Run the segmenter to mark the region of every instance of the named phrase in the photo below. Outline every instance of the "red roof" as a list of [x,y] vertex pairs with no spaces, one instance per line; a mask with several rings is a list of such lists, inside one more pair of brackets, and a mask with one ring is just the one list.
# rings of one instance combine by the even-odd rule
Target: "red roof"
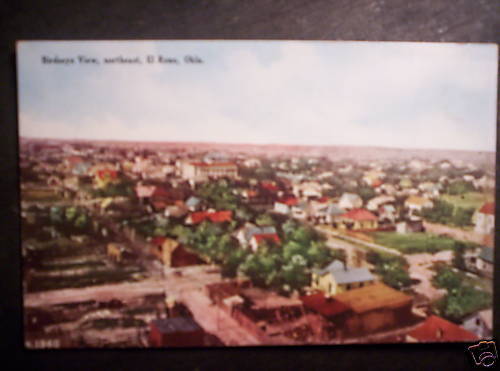
[[351,309],[347,305],[332,298],[326,298],[323,293],[320,292],[309,295],[300,297],[300,299],[303,303],[305,307],[313,310],[324,316],[329,317],[337,315],[345,312]]
[[294,206],[298,204],[298,199],[294,197],[288,197],[290,198],[283,199],[277,202],[288,205],[289,206]]
[[202,212],[195,212],[190,215],[193,224],[197,224],[202,222],[207,219],[215,223],[218,223],[232,220],[232,211],[228,211],[210,212],[200,211]]
[[375,188],[381,186],[383,184],[382,180],[378,179],[374,180],[372,183],[372,187]]
[[97,173],[98,178],[102,179],[106,178],[110,178],[113,179],[117,178],[117,171],[110,169],[101,169],[103,170],[98,170]]
[[353,220],[371,220],[376,222],[377,218],[374,214],[369,211],[365,209],[357,208],[359,209],[353,209],[346,213],[342,215],[342,218],[345,218]]
[[69,164],[74,165],[78,163],[79,163],[83,162],[83,158],[79,156],[70,156],[65,159],[67,160]]
[[272,241],[277,244],[280,244],[281,242],[279,237],[276,233],[272,233],[270,234],[254,234],[253,237],[256,241],[258,245],[259,244],[263,241]]
[[495,213],[495,203],[493,202],[488,202],[484,204],[483,205],[479,211],[480,213],[494,215]]
[[476,335],[440,317],[433,315],[431,315],[419,326],[407,334],[421,342],[434,342],[473,341],[478,339]]
[[319,197],[318,202],[322,203],[325,203],[329,201],[329,197],[328,196],[324,196],[320,198]]
[[279,187],[274,184],[269,182],[263,182],[265,181],[261,182],[261,187],[269,191],[278,191],[279,189]]
[[170,193],[163,187],[159,186],[156,186],[152,194],[152,197],[163,197],[167,198],[170,197]]

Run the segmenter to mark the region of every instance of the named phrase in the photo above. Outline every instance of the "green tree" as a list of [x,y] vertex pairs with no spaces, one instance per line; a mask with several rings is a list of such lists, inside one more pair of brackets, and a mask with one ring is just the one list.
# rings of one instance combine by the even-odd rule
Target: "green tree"
[[308,285],[309,281],[309,275],[307,271],[307,263],[303,256],[299,255],[293,255],[289,261],[282,266],[281,275],[282,287],[280,291],[283,291],[289,293],[293,292],[295,290],[301,291],[304,287]]
[[453,218],[453,224],[454,224],[461,227],[471,225],[472,223],[472,217],[476,209],[472,208],[467,208],[457,207],[455,211]]
[[271,215],[270,215],[266,213],[258,216],[255,221],[257,225],[262,226],[274,226],[275,224],[275,222]]

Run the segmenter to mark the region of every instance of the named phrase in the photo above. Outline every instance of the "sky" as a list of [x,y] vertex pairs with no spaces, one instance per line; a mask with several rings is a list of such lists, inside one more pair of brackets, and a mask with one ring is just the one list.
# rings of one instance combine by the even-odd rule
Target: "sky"
[[[354,145],[405,148],[426,148],[495,151],[496,143],[497,46],[493,44],[453,44],[439,43],[267,41],[104,41],[55,42],[19,42],[17,51],[19,108],[19,132],[22,137],[178,142],[200,142],[325,145]],[[142,64],[105,64],[103,58],[140,57]],[[146,63],[146,56],[178,58],[179,64]],[[73,64],[42,64],[42,56],[75,59]],[[79,55],[98,59],[99,64],[81,64],[76,60]],[[183,63],[184,56],[197,56],[204,63]]]

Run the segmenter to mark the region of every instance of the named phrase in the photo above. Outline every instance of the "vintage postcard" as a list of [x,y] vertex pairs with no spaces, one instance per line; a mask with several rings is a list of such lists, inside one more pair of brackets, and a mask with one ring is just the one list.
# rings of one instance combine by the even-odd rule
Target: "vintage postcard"
[[183,347],[293,345],[407,342],[468,342],[492,337],[496,147],[497,45],[481,44],[277,41],[24,41],[17,44],[23,277],[24,335],[26,348]]

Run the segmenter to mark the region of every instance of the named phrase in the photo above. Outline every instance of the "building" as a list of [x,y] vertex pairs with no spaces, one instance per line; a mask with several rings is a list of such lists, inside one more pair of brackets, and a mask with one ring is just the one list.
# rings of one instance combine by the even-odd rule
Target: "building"
[[276,234],[276,228],[272,226],[257,226],[251,223],[247,223],[236,232],[236,237],[239,242],[241,246],[245,247],[249,245],[251,240],[254,235]]
[[274,211],[278,213],[287,215],[291,213],[291,207],[295,206],[297,205],[299,201],[297,198],[293,197],[289,197],[276,201],[274,204]]
[[162,262],[165,268],[174,268],[195,265],[203,264],[205,263],[197,254],[186,247],[180,244],[175,240],[163,237],[156,237],[150,242],[153,246],[153,252]]
[[323,292],[325,295],[330,296],[336,295],[342,292],[368,285],[372,285],[375,281],[375,277],[370,272],[367,268],[348,268],[345,264],[338,260],[335,260],[323,269],[313,270],[312,275],[312,280],[311,285],[312,289]]
[[490,234],[494,233],[495,206],[495,202],[487,202],[473,215],[475,227],[474,229],[477,233],[486,234]]
[[150,329],[149,342],[152,347],[186,347],[203,346],[205,334],[202,328],[190,317],[176,317],[172,318],[164,318],[152,320],[150,323]]
[[419,326],[408,333],[406,339],[407,342],[461,342],[478,340],[476,335],[455,324],[435,315],[431,315]]
[[480,274],[493,279],[494,263],[494,249],[492,248],[483,246],[480,251],[477,261],[477,269]]
[[249,243],[252,249],[252,251],[256,252],[261,245],[263,243],[267,243],[274,246],[279,246],[281,242],[280,238],[279,237],[276,233],[268,233],[264,234],[253,234],[253,235]]
[[493,335],[493,313],[492,309],[487,309],[475,313],[465,318],[462,323],[462,327],[468,331],[474,333],[478,338],[485,339],[491,339]]
[[346,291],[335,296],[333,299],[350,308],[351,312],[347,315],[343,324],[342,333],[346,335],[357,335],[371,333],[381,330],[404,326],[409,324],[413,318],[412,311],[412,298],[409,296],[382,283],[375,283],[375,284],[352,290]]
[[186,219],[186,224],[194,225],[200,223],[204,221],[209,221],[215,223],[230,222],[232,219],[232,211],[201,211],[199,212],[194,212],[189,215]]
[[340,198],[338,205],[339,209],[352,210],[350,209],[360,208],[363,204],[363,202],[360,196],[356,194],[350,193],[344,193]]
[[415,211],[419,211],[418,212],[422,211],[422,209],[427,208],[432,208],[433,206],[433,202],[428,199],[427,198],[418,196],[412,195],[405,200],[404,205],[409,211],[409,215],[414,215]]
[[186,162],[182,164],[181,171],[181,176],[185,179],[196,182],[205,181],[212,178],[235,178],[238,176],[238,172],[237,165],[231,162],[215,162],[211,163],[203,162]]
[[374,230],[378,228],[378,218],[374,214],[369,211],[364,209],[360,209],[356,208],[351,210],[344,214],[340,216],[340,228],[344,228],[350,230]]

